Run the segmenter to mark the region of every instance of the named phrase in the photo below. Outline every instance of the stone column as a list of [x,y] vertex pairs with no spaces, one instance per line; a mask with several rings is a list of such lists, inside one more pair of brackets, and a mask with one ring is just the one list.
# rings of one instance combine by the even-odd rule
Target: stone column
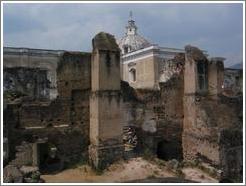
[[121,99],[120,92],[120,50],[117,45],[114,36],[106,33],[101,32],[95,36],[92,42],[93,46],[91,71],[92,77],[92,89],[90,97],[90,137],[89,156],[90,162],[94,168],[98,169],[102,169],[106,167],[113,162],[120,159],[123,154],[123,143],[122,141],[123,127],[120,121],[120,103]]
[[184,112],[183,129],[182,140],[183,152],[183,156],[185,160],[191,160],[195,159],[198,151],[198,144],[196,136],[200,136],[197,129],[197,113],[199,108],[198,104],[202,98],[202,95],[206,94],[206,87],[202,92],[199,88],[198,62],[205,63],[207,66],[207,61],[206,57],[201,50],[195,47],[189,45],[185,47],[185,58],[184,81],[184,91],[183,106]]

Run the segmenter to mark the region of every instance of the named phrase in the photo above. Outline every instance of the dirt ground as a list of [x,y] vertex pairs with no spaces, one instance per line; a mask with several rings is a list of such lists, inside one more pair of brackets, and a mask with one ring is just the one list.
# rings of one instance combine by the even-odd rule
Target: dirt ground
[[[75,168],[71,168],[55,174],[49,175],[42,175],[41,178],[45,180],[46,183],[77,183],[82,182],[80,183],[89,182],[87,183],[96,182],[128,182],[136,180],[141,180],[149,178],[174,178],[178,176],[164,166],[160,166],[159,164],[152,161],[148,161],[142,158],[134,158],[128,161],[120,161],[113,164],[106,170],[102,174],[97,173],[91,169],[88,165],[82,165]],[[185,175],[184,179],[187,179],[198,182],[203,182],[212,183],[219,181],[209,176],[205,173],[198,169],[192,168],[185,168],[182,170]]]

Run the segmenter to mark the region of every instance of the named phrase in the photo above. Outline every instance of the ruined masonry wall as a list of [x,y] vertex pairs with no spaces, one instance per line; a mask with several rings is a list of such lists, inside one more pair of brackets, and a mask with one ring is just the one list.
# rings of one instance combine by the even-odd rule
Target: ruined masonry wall
[[[138,138],[137,143],[136,152],[140,153],[150,152],[155,156],[157,152],[158,142],[164,141],[168,143],[172,143],[173,148],[172,150],[176,153],[172,158],[182,158],[182,140],[183,118],[183,103],[181,98],[183,97],[183,73],[175,77],[171,78],[168,82],[164,83],[160,83],[160,91],[134,89],[128,85],[128,83],[122,81],[121,89],[124,100],[121,106],[122,119],[121,122],[125,128],[132,127],[136,129],[137,137]],[[170,149],[166,149],[165,150],[163,146],[163,150],[170,151]]]
[[85,53],[64,53],[64,55],[59,62],[56,72],[58,93],[58,97],[53,100],[42,100],[36,99],[36,100],[21,98],[12,102],[8,102],[5,112],[4,117],[4,122],[9,128],[8,136],[10,149],[11,159],[15,158],[13,154],[16,151],[14,147],[20,145],[20,141],[26,141],[31,143],[35,142],[34,136],[42,138],[48,137],[49,143],[54,144],[62,155],[68,162],[77,161],[82,158],[87,159],[88,157],[87,153],[89,141],[89,101],[91,76],[90,69],[90,54]]

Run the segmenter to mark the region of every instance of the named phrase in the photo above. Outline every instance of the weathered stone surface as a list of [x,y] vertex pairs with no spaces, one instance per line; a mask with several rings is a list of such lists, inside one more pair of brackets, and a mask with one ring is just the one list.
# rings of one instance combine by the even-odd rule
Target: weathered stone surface
[[77,52],[66,52],[61,56],[61,60],[58,62],[57,71],[57,84],[58,94],[60,98],[66,98],[70,99],[73,95],[74,91],[83,90],[89,90],[91,87],[91,54],[89,53]]
[[122,144],[106,146],[105,145],[100,147],[91,144],[89,147],[89,152],[90,158],[89,160],[92,167],[98,170],[102,170],[106,168],[111,164],[116,161],[121,160],[123,157],[124,146]]
[[103,32],[98,33],[95,37],[94,37],[92,41],[93,49],[103,50],[107,50],[120,52],[120,50],[117,44],[114,36],[110,34]]
[[44,98],[49,99],[50,95],[50,82],[47,77],[47,70],[38,68],[18,67],[15,67],[11,68],[5,68],[4,71],[4,86],[5,96],[8,92],[8,94],[14,93],[18,94],[22,94],[22,96],[27,96],[35,99],[39,99]]
[[241,69],[231,69],[225,68],[224,75],[223,93],[225,95],[230,97],[241,96],[243,92],[243,70]]
[[21,172],[16,166],[12,165],[6,165],[8,166],[4,167],[3,174],[3,182],[8,183],[22,183],[23,181],[23,176]]
[[109,34],[101,32],[94,37],[92,43],[93,43],[92,64],[91,72],[92,76],[92,91],[90,97],[90,137],[89,158],[92,165],[94,167],[97,169],[103,169],[107,166],[114,161],[119,160],[123,155],[123,146],[122,142],[123,126],[120,120],[120,104],[121,100],[120,81],[120,52],[115,40],[113,36]]
[[[62,56],[63,51],[55,50],[44,50],[36,49],[20,48],[4,47],[4,52],[3,59],[4,57],[4,62],[3,64],[4,68],[23,68],[36,69],[45,70],[47,73],[47,78],[50,83],[49,86],[49,99],[53,100],[57,97],[57,93],[56,74],[57,62],[59,61],[61,54]],[[31,81],[33,80],[28,80]]]
[[[205,72],[204,77],[208,76],[208,91],[200,92],[198,80],[200,76],[197,68],[199,68],[196,63],[201,60],[207,64],[207,60],[199,49],[189,46],[186,50],[186,57],[184,77],[184,96],[183,100],[184,110],[184,121],[182,137],[183,155],[186,160],[195,160],[199,158],[222,170],[222,178],[228,178],[237,182],[242,180],[241,174],[242,170],[242,138],[241,134],[242,128],[242,103],[238,98],[231,99],[227,97],[221,96],[221,85],[223,73],[223,64],[220,62],[213,63],[208,63],[208,73]],[[236,156],[232,156],[233,153]]]
[[39,170],[38,167],[30,166],[21,166],[20,171],[25,175],[35,172]]
[[198,48],[190,45],[186,45],[185,47],[185,51],[186,57],[191,58],[196,61],[199,60],[207,60],[207,59],[203,52]]

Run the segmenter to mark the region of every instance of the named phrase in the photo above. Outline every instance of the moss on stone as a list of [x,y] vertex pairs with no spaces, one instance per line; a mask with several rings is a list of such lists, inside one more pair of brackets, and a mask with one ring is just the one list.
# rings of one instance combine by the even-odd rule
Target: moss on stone
[[114,36],[110,34],[103,32],[98,33],[95,37],[94,37],[92,41],[93,49],[104,50],[116,51],[120,51],[120,50],[117,44]]

